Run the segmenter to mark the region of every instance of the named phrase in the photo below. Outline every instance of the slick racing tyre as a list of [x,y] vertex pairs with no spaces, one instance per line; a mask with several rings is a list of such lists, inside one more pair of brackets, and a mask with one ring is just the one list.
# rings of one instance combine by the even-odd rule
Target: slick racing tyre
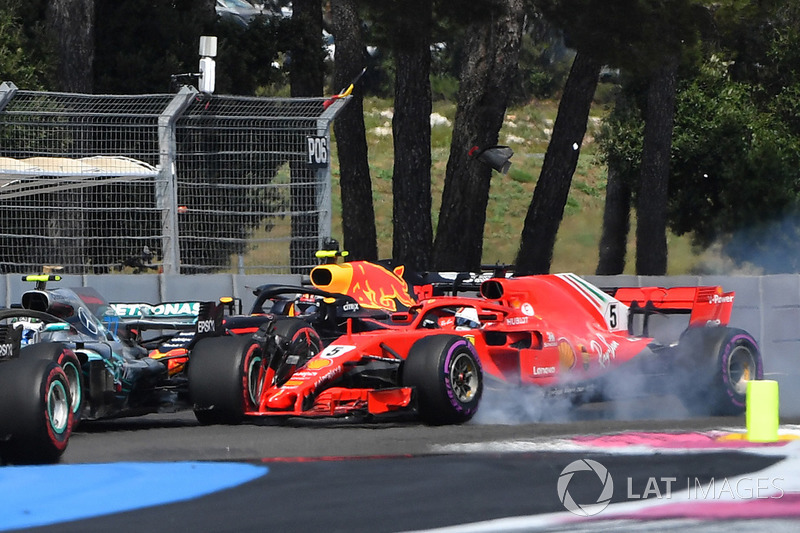
[[763,361],[758,345],[751,335],[741,329],[722,327],[712,328],[693,328],[685,332],[680,341],[681,364],[686,366],[686,388],[681,396],[683,403],[692,414],[705,415],[736,415],[745,412],[747,381],[763,379]]
[[423,421],[430,424],[458,424],[470,420],[476,412],[480,401],[483,385],[482,372],[478,356],[472,343],[463,337],[452,335],[434,335],[419,340],[412,346],[401,370],[401,383],[407,387],[413,387],[416,393],[418,414]]
[[0,449],[4,462],[19,464],[43,464],[57,462],[65,450],[73,427],[73,420],[69,395],[70,387],[68,379],[61,367],[53,361],[35,358],[21,358],[0,364],[0,436],[3,440]]
[[74,352],[66,346],[60,343],[39,343],[25,346],[21,352],[21,357],[42,359],[56,362],[61,367],[68,379],[71,402],[71,408],[73,415],[73,427],[77,427],[82,417],[82,413],[84,398],[83,378],[80,361]]
[[196,418],[202,424],[237,424],[243,422],[245,410],[252,410],[257,407],[263,376],[261,347],[249,336],[224,336],[203,339],[197,343],[190,354],[188,367],[189,391]]
[[283,318],[276,321],[272,333],[281,339],[282,345],[276,346],[276,353],[269,355],[278,359],[270,362],[270,366],[275,369],[275,375],[274,384],[279,386],[286,382],[292,374],[312,357],[322,351],[322,340],[314,328],[304,320],[296,318]]

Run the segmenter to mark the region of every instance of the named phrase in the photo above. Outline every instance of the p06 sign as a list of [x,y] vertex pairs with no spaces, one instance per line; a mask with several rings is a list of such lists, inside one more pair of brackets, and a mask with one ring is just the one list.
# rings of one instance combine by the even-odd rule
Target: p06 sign
[[330,155],[328,143],[328,138],[325,136],[307,136],[307,163],[309,167],[316,168],[326,167],[329,163],[330,159]]

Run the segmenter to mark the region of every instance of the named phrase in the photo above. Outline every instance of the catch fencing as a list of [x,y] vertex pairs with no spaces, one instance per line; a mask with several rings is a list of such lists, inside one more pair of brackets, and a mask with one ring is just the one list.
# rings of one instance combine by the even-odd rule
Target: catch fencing
[[87,274],[159,272],[167,274],[233,273],[240,274],[306,274],[317,262],[314,253],[331,233],[330,124],[349,99],[236,97],[204,94],[187,85],[176,94],[134,95],[88,95],[18,90],[11,82],[0,83],[0,273],[37,273],[46,265],[58,265],[67,274]]

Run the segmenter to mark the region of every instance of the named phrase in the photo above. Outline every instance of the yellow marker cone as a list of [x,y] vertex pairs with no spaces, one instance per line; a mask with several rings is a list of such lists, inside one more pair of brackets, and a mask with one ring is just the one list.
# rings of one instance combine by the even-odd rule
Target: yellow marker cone
[[747,440],[754,442],[774,442],[778,440],[779,415],[779,387],[777,381],[767,380],[752,380],[747,383],[746,402],[746,414]]

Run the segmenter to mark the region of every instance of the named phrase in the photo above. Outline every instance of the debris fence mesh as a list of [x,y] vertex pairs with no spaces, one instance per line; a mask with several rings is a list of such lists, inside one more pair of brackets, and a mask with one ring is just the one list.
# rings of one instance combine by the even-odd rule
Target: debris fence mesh
[[331,121],[347,101],[341,98],[326,106],[324,98],[263,98],[206,95],[186,86],[177,94],[135,95],[87,95],[23,91],[6,82],[0,85],[0,273],[40,271],[43,265],[60,265],[66,273],[149,272],[186,273],[305,273],[316,264],[314,253],[329,234],[331,212],[329,147]]

